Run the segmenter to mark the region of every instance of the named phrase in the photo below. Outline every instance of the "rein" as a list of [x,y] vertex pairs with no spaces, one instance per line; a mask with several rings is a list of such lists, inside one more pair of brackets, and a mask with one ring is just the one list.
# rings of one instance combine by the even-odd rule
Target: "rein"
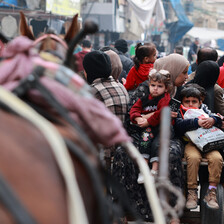
[[34,110],[21,100],[13,94],[5,90],[4,88],[0,87],[0,100],[5,104],[12,110],[18,114],[25,119],[31,122],[37,129],[41,131],[50,145],[65,182],[66,186],[68,202],[69,212],[69,221],[71,224],[78,223],[88,224],[88,221],[83,201],[80,195],[81,195],[79,189],[77,181],[75,177],[74,167],[73,166],[72,161],[68,153],[64,142],[61,136],[54,126],[49,122],[38,114]]
[[24,206],[17,197],[14,193],[10,186],[2,175],[0,173],[0,200],[12,215],[17,223],[20,224],[37,224],[36,220],[31,216]]

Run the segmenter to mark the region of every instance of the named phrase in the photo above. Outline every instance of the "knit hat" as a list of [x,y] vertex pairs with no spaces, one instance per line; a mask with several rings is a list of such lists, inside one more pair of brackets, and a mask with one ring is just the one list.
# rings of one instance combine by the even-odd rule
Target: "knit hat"
[[119,40],[116,40],[115,44],[115,48],[119,51],[123,52],[121,53],[126,53],[128,50],[128,45],[126,40],[122,39],[117,39]]
[[83,62],[83,66],[87,74],[87,82],[91,85],[93,81],[98,78],[107,78],[110,76],[111,72],[111,64],[110,57],[105,53],[97,50],[95,51],[89,52],[89,53],[85,55]]

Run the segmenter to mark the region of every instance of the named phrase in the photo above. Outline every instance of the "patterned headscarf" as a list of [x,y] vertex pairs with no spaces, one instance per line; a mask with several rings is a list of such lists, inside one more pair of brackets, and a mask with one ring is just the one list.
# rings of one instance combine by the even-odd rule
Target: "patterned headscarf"
[[172,96],[176,91],[176,86],[175,88],[174,83],[176,79],[186,68],[189,64],[188,60],[183,56],[179,54],[174,53],[172,54],[171,54],[162,58],[157,59],[154,64],[154,68],[157,70],[159,70],[163,69],[169,71],[171,76],[171,81],[174,87],[173,91],[171,93]]

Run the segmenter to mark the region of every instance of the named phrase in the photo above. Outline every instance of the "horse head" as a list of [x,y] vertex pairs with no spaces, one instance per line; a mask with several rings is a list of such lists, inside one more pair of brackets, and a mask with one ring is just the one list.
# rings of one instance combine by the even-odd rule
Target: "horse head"
[[40,54],[44,52],[46,53],[46,52],[51,54],[63,61],[65,60],[67,51],[68,50],[68,46],[71,41],[77,34],[80,28],[78,21],[78,14],[75,15],[72,19],[69,29],[68,29],[63,37],[60,36],[55,34],[51,31],[46,32],[48,33],[43,34],[37,38],[35,38],[33,33],[29,26],[24,14],[21,10],[20,15],[20,24],[19,28],[21,36],[25,36],[34,41],[34,46],[38,51]]

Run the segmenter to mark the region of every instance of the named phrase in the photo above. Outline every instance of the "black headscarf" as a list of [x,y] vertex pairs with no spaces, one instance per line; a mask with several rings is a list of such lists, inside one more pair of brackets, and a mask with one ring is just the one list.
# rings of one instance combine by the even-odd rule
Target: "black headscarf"
[[219,72],[220,72],[218,64],[216,62],[209,60],[205,60],[207,61],[202,62],[198,65],[194,79],[189,82],[190,83],[196,83],[204,88],[205,88],[207,96],[206,94],[206,96],[204,102],[213,113],[214,111],[214,86],[216,83],[219,76]]

